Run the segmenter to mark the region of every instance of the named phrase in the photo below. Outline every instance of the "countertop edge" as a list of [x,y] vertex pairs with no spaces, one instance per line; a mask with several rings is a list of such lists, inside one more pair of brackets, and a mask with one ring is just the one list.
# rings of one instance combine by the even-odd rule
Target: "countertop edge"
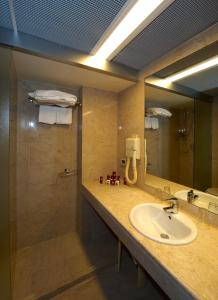
[[126,247],[128,248],[138,261],[143,267],[158,284],[162,289],[171,299],[180,300],[191,300],[199,298],[195,295],[166,269],[156,257],[155,257],[142,245],[135,238],[106,208],[92,192],[83,183],[82,188],[82,193],[86,200],[88,201],[98,214],[105,222]]

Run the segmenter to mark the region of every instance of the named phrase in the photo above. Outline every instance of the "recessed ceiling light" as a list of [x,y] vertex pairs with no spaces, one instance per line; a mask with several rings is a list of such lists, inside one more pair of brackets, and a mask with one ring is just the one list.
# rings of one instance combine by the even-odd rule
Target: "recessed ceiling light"
[[[154,17],[157,17],[167,6],[173,2],[172,0],[137,0],[134,5],[132,5],[128,11],[124,13],[124,15],[121,20],[118,24],[112,31],[109,35],[99,46],[95,46],[92,52],[96,58],[100,60],[111,59],[116,50],[124,43],[128,40],[129,41],[131,35],[138,33],[152,21]],[[145,20],[149,22],[146,25]]]
[[173,75],[169,76],[164,79],[165,82],[172,82],[177,81],[181,79],[189,76],[202,71],[218,65],[218,55],[216,56],[211,58],[207,60],[195,65]]

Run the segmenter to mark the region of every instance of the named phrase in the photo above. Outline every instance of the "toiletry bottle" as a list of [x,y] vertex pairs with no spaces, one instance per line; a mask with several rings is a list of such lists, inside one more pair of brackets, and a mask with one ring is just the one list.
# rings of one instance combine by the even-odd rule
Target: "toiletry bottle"
[[117,176],[115,181],[115,185],[119,185],[120,183],[119,176]]
[[110,175],[107,175],[107,177],[106,184],[110,185],[111,184]]
[[100,184],[103,184],[103,176],[100,176],[99,180]]
[[113,179],[111,179],[111,185],[115,185],[115,180]]

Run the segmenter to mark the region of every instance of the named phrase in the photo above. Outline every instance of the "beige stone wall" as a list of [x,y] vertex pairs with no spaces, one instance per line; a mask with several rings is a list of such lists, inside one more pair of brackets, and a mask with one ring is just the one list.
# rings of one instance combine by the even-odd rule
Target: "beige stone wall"
[[15,67],[12,61],[11,68],[11,72],[10,95],[10,146],[9,150],[10,154],[10,172],[9,185],[10,207],[10,227],[11,249],[11,267],[12,287],[14,282],[14,277],[16,258],[16,246],[17,248],[16,241],[17,237],[16,236],[16,158],[17,126],[17,81]]
[[212,183],[213,187],[218,187],[218,96],[214,98],[214,99],[212,111]]
[[120,166],[120,159],[125,157],[125,139],[134,135],[138,135],[141,141],[141,159],[137,161],[138,179],[136,185],[140,187],[144,187],[144,170],[145,172],[144,163],[144,80],[138,82],[133,86],[125,90],[119,94],[118,101],[118,163],[121,176],[124,175],[124,168]]
[[[89,181],[94,181],[98,180],[100,176],[103,176],[105,181],[107,174],[111,174],[112,171],[117,171],[117,151],[118,147],[117,130],[118,105],[116,93],[106,91],[92,88],[84,87],[81,92],[82,102],[82,115],[80,121],[80,126],[82,161],[82,182]],[[112,239],[111,235],[108,229],[103,222],[97,215],[93,208],[89,204],[87,200],[80,196],[79,200],[77,214],[78,217],[77,230],[83,240],[88,241],[103,239]]]
[[104,178],[113,171],[117,171],[117,158],[118,144],[117,139],[118,109],[117,94],[115,93],[86,87],[83,88],[82,122],[82,180],[98,180],[100,176],[104,176]]
[[[73,124],[69,126],[65,125],[50,125],[38,123],[38,113],[39,107],[28,101],[27,97],[28,92],[37,89],[56,89],[61,88],[50,84],[25,81],[19,81],[18,85],[17,140],[17,179],[16,183],[17,187],[17,246],[20,248],[58,236],[75,230],[76,216],[77,182],[77,176],[71,176],[64,178],[57,175],[66,168],[77,169],[77,108],[73,109]],[[30,129],[29,125],[30,121],[34,122],[35,127]]]
[[118,94],[111,92],[89,88],[83,88],[82,123],[82,176],[83,180],[98,180],[99,176],[104,176],[116,169],[122,177],[124,174],[124,168],[120,166],[120,159],[125,157],[125,140],[126,138],[136,134],[141,138],[141,159],[137,162],[138,172],[138,180],[137,185],[142,186],[144,185],[144,82],[141,81]]
[[[82,91],[82,178],[83,182],[90,180],[98,180],[101,175],[105,177],[115,169],[122,177],[124,174],[124,169],[120,167],[119,160],[125,156],[125,138],[137,133],[141,139],[141,149],[142,157],[138,165],[138,171],[139,179],[137,185],[144,186],[144,159],[143,161],[144,146],[143,142],[144,138],[144,82],[137,84],[133,87],[126,90],[119,94],[91,88],[84,87]],[[113,240],[112,236],[108,229],[92,209],[87,201],[81,197],[78,208],[78,231],[84,240],[103,239],[101,238]]]

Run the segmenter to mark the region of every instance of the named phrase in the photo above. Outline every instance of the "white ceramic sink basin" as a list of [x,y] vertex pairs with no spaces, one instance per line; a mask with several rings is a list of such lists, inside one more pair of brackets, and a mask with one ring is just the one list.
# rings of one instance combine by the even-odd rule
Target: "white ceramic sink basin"
[[129,215],[130,221],[133,226],[142,234],[147,237],[158,242],[168,244],[178,245],[182,245],[187,244],[191,242],[196,238],[197,234],[197,229],[195,225],[187,216],[180,212],[176,214],[167,213],[163,209],[164,206],[160,204],[150,203],[146,203],[135,206],[131,211]]
[[[193,202],[193,204],[197,205],[199,207],[208,209],[210,208],[209,205],[211,203],[217,205],[218,205],[218,197],[214,196],[210,194],[195,190],[193,190],[194,194],[198,196]],[[181,199],[187,201],[187,193],[190,191],[188,190],[181,190],[175,193],[175,195],[176,197]]]

